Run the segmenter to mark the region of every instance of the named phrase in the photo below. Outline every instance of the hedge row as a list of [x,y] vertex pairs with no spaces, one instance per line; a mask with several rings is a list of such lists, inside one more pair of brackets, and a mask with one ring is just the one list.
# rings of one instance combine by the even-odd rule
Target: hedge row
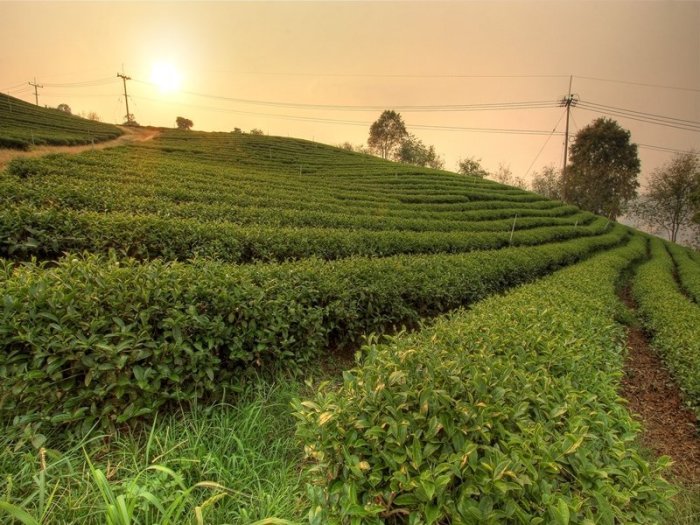
[[696,262],[691,256],[688,250],[674,243],[667,243],[667,247],[674,261],[680,284],[684,291],[694,300],[696,304],[700,305],[700,263]]
[[22,261],[34,256],[42,260],[59,258],[65,252],[89,251],[95,253],[105,253],[112,249],[140,260],[161,257],[170,260],[187,260],[198,255],[232,263],[294,260],[314,256],[329,260],[357,255],[374,256],[420,253],[462,253],[476,250],[495,249],[511,245],[532,245],[603,233],[609,223],[600,217],[587,226],[555,226],[515,230],[511,239],[511,232],[506,229],[494,232],[430,232],[351,230],[320,228],[277,228],[261,226],[242,226],[224,222],[203,222],[198,220],[118,213],[77,212],[72,210],[38,209],[28,206],[13,206],[0,211],[0,256]]
[[323,387],[313,400],[295,403],[299,437],[305,449],[309,474],[314,481],[310,519],[311,524],[358,524],[409,523],[415,525],[457,523],[502,524],[657,523],[669,506],[670,487],[660,476],[660,465],[649,465],[636,448],[635,437],[638,427],[616,394],[621,373],[624,329],[611,321],[620,307],[613,288],[621,270],[644,252],[644,243],[637,237],[629,246],[608,252],[502,296],[487,299],[470,310],[444,318],[430,328],[414,334],[397,336],[380,345],[373,341],[365,348],[356,368],[344,373],[342,387]]
[[674,265],[663,241],[654,237],[651,241],[651,259],[639,267],[633,282],[632,291],[645,327],[653,335],[652,344],[659,351],[670,370],[689,400],[700,414],[700,340],[698,336],[700,324],[700,307],[681,293],[673,276]]
[[288,367],[308,361],[327,348],[356,344],[364,333],[389,331],[418,323],[420,319],[466,304],[580,259],[597,250],[611,247],[625,239],[628,229],[617,225],[610,234],[553,244],[458,255],[400,256],[378,259],[354,258],[330,262],[311,259],[295,263],[237,266],[199,260],[188,264],[153,261],[145,264],[95,256],[66,257],[51,267],[29,264],[5,267],[0,283],[2,297],[0,319],[0,413],[3,418],[16,417],[17,424],[47,421],[51,424],[117,424],[153,413],[167,401],[193,401],[236,382],[241,370],[285,363]]

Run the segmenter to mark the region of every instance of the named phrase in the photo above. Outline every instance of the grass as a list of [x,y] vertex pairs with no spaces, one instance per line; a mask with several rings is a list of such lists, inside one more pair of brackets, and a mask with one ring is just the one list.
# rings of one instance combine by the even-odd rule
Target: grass
[[[190,410],[163,416],[140,432],[125,432],[111,436],[92,433],[76,444],[64,436],[49,436],[47,443],[38,450],[28,441],[11,440],[12,429],[4,429],[0,459],[0,500],[10,503],[40,523],[178,523],[195,520],[198,511],[207,523],[248,523],[271,518],[300,520],[303,514],[304,484],[299,466],[302,452],[294,437],[294,422],[289,409],[291,399],[302,394],[306,386],[300,380],[292,378],[253,382],[241,393],[235,395],[235,402],[222,401],[210,407],[194,406]],[[0,506],[0,515],[14,509]]]

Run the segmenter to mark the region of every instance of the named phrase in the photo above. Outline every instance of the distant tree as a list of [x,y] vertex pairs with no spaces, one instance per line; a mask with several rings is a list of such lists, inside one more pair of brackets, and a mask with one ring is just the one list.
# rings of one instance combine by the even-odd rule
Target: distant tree
[[527,189],[527,184],[523,178],[519,177],[513,175],[509,167],[499,164],[499,167],[497,171],[489,175],[490,179],[505,185],[516,187],[522,189]]
[[489,173],[481,164],[481,159],[477,159],[473,157],[467,157],[469,158],[460,159],[458,162],[458,173],[475,177],[482,178],[488,177]]
[[354,147],[353,144],[347,141],[345,141],[345,142],[339,145],[338,147],[344,150],[349,151],[354,151]]
[[532,191],[550,199],[558,200],[562,200],[562,181],[560,171],[552,166],[545,166],[540,173],[535,173],[532,182]]
[[378,120],[373,123],[370,128],[369,137],[367,142],[371,150],[380,154],[382,158],[386,159],[390,158],[395,150],[408,135],[404,122],[399,113],[392,110],[385,110],[380,116]]
[[637,145],[630,143],[630,132],[620,127],[615,120],[604,118],[600,118],[578,132],[570,150],[570,163],[565,170],[563,180],[563,196],[565,200],[582,208],[615,220],[623,211],[626,203],[635,197],[639,185],[637,178],[640,171],[640,162],[637,152]]
[[97,122],[100,122],[101,119],[99,115],[94,111],[91,111],[87,113],[86,117],[89,121],[90,120]]
[[254,128],[250,130],[250,134],[259,136],[264,135],[264,132],[261,130],[257,128]]
[[64,103],[62,103],[58,105],[57,108],[59,111],[62,111],[68,114],[72,114],[72,111],[69,105]]
[[193,127],[193,122],[189,119],[179,116],[176,119],[176,124],[178,129],[183,130],[189,130]]
[[700,159],[695,151],[676,154],[671,161],[654,171],[649,181],[646,192],[637,200],[631,208],[631,213],[653,229],[660,228],[667,231],[672,242],[676,242],[680,228],[691,226],[696,207],[695,196],[700,190]]
[[241,128],[237,127],[236,126],[232,132],[232,133],[237,134],[242,134],[242,132]]
[[428,167],[436,169],[443,169],[444,163],[435,150],[434,146],[427,146],[418,138],[412,134],[408,134],[401,142],[394,155],[395,160],[423,167]]

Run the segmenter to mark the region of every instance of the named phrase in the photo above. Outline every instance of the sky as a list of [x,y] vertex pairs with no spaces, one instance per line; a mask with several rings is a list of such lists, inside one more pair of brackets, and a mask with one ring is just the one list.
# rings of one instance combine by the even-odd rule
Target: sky
[[336,145],[348,141],[354,144],[366,143],[369,127],[384,109],[397,109],[411,132],[442,154],[447,168],[455,171],[459,158],[476,157],[491,172],[501,165],[527,180],[545,165],[562,166],[565,111],[558,103],[571,90],[580,102],[571,112],[571,136],[600,116],[610,116],[631,132],[631,140],[639,145],[643,181],[674,154],[672,150],[700,149],[700,2],[489,1],[303,2],[0,2],[0,91],[34,103],[34,90],[27,82],[37,82],[40,105],[68,104],[75,113],[94,111],[106,122],[122,123],[126,114],[122,81],[116,73],[126,73],[130,111],[140,124],[174,127],[177,115],[193,120],[194,129],[212,131],[259,128],[268,134],[303,138]]

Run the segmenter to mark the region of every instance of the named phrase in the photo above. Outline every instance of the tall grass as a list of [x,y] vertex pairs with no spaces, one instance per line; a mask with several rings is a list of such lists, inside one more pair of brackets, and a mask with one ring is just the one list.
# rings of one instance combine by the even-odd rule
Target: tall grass
[[111,436],[91,434],[79,443],[70,443],[64,436],[48,436],[47,447],[34,448],[29,439],[18,439],[9,426],[2,431],[0,455],[0,522],[21,523],[107,523],[116,525],[155,523],[288,523],[288,519],[300,520],[304,512],[304,485],[298,466],[301,460],[300,450],[294,439],[294,421],[290,414],[289,403],[305,386],[296,380],[258,381],[236,397],[235,404],[222,402],[212,407],[199,406],[157,419],[150,427],[139,433],[124,433]]

